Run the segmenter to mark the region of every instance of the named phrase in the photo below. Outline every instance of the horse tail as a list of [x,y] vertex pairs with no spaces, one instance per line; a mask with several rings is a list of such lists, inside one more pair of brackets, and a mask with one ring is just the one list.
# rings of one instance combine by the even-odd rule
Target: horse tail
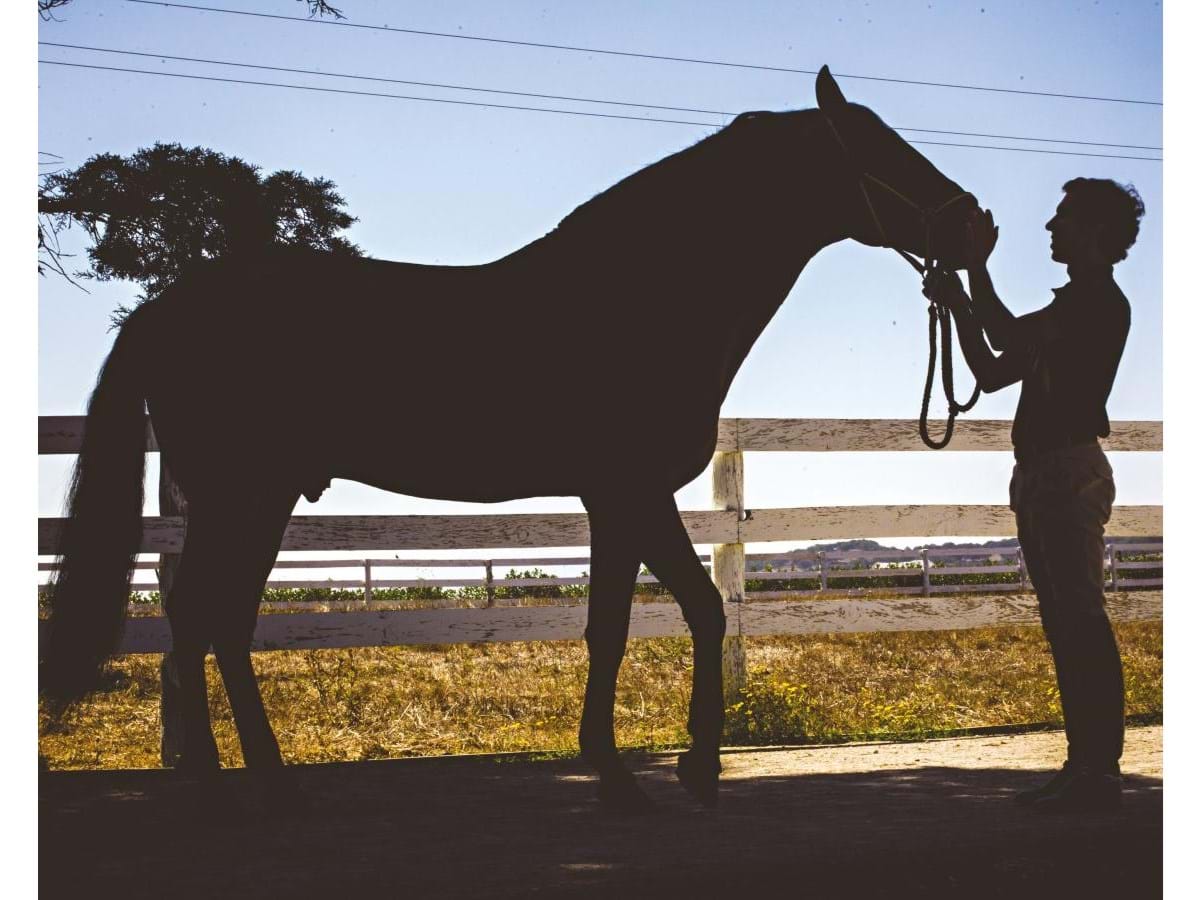
[[140,316],[133,314],[122,327],[101,372],[89,402],[81,448],[68,491],[68,516],[60,540],[58,567],[49,590],[50,615],[40,669],[40,690],[53,709],[62,709],[98,687],[103,666],[116,649],[122,633],[129,594],[130,574],[141,542],[146,425]]

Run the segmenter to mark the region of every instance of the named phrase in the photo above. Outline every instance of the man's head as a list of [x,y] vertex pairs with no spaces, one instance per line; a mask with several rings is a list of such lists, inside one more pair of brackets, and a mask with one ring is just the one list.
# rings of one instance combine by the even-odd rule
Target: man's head
[[1051,256],[1053,260],[1071,265],[1112,265],[1124,259],[1138,234],[1140,220],[1144,213],[1144,204],[1133,185],[1122,186],[1108,179],[1074,178],[1063,186],[1065,195],[1045,227],[1051,234]]

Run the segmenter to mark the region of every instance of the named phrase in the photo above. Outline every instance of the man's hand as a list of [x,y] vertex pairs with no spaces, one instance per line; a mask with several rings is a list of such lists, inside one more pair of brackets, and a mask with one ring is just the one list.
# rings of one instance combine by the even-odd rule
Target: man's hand
[[970,309],[970,299],[963,287],[958,275],[953,272],[941,269],[935,269],[927,274],[923,283],[923,294],[934,303],[947,308],[956,314]]
[[965,255],[969,268],[981,267],[985,266],[998,240],[998,228],[994,223],[991,211],[976,208],[969,214],[965,228]]

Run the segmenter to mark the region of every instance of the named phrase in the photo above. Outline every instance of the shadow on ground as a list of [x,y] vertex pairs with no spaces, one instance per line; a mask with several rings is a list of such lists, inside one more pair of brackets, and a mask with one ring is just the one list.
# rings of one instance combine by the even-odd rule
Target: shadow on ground
[[297,767],[299,779],[313,803],[310,813],[294,818],[268,817],[246,772],[232,770],[201,786],[160,771],[49,773],[39,775],[41,896],[200,897],[516,897],[729,897],[749,890],[772,896],[1028,898],[1038,896],[1145,897],[1161,893],[1162,781],[1128,775],[1122,812],[1083,818],[1034,814],[1011,803],[1012,793],[1040,783],[1048,773],[1025,769],[922,766],[867,772],[739,776],[737,754],[730,755],[719,810],[706,811],[688,797],[673,779],[671,754],[629,757],[660,811],[644,818],[616,819],[601,814],[587,769],[578,760],[500,761],[493,758],[419,759]]

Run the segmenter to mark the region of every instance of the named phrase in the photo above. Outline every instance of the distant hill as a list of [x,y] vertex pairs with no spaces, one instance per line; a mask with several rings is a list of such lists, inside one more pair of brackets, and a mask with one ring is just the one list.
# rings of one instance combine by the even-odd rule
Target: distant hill
[[[1017,538],[1004,538],[980,542],[962,542],[924,543],[911,548],[886,547],[871,539],[856,539],[815,544],[811,547],[779,552],[772,557],[776,559],[795,559],[795,568],[802,569],[816,568],[815,561],[803,557],[815,550],[834,551],[865,550],[912,550],[915,557],[922,548],[935,549],[980,549],[979,559],[987,559],[989,549],[1016,547],[1018,543]],[[1130,536],[1113,536],[1105,538],[1106,542],[1118,544],[1160,541],[1162,537]],[[763,560],[747,560],[747,571],[763,571],[765,564]],[[962,563],[967,564],[976,557],[963,556]]]

